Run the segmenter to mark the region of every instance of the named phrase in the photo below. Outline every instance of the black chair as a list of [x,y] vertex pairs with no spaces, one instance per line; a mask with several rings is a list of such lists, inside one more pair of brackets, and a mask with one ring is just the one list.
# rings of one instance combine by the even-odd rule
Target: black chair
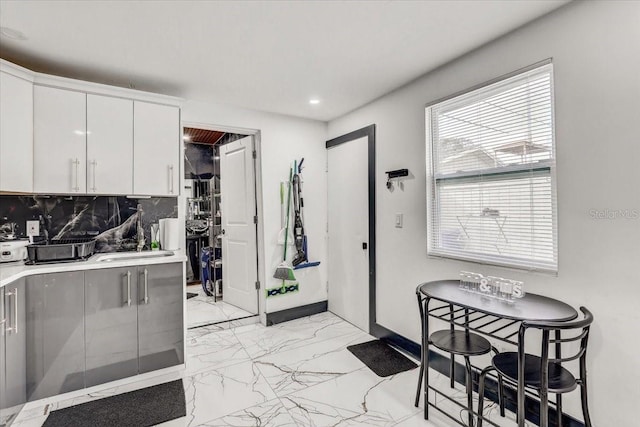
[[[492,358],[492,366],[487,368],[482,371],[479,382],[478,427],[482,427],[482,417],[485,379],[488,372],[494,370],[507,382],[517,386],[519,376],[523,374],[525,389],[536,391],[540,400],[540,427],[548,427],[548,393],[556,393],[557,426],[562,426],[562,394],[575,390],[579,385],[581,389],[581,401],[585,427],[592,427],[588,409],[587,388],[586,355],[590,325],[594,322],[592,313],[584,307],[579,307],[585,317],[578,320],[563,322],[522,321],[519,331],[519,342],[523,343],[527,329],[539,329],[542,335],[541,355],[537,356],[525,353],[521,343],[518,352],[507,352],[498,354]],[[561,364],[572,360],[579,359],[579,377],[577,378]],[[568,343],[580,341],[579,349],[566,357],[562,357],[562,347]],[[555,356],[549,359],[549,349],[551,343],[554,347]],[[525,398],[524,393],[518,393],[518,398],[523,404]],[[571,337],[562,336],[563,332],[574,331]],[[522,365],[523,369],[518,372],[519,360],[523,361]]]
[[[450,368],[450,377],[451,387],[454,387],[454,377],[455,355],[463,356],[465,361],[465,380],[467,399],[468,425],[473,427],[475,414],[473,410],[473,376],[471,363],[469,358],[472,356],[477,356],[486,354],[493,350],[497,355],[498,352],[487,339],[478,334],[472,333],[467,330],[455,330],[452,325],[450,329],[440,330],[433,333],[429,336],[428,343],[441,350],[451,354]],[[421,359],[417,391],[414,405],[418,408],[424,372],[424,361]],[[423,302],[418,292],[418,300],[420,307],[420,313],[423,324],[423,335],[424,333],[425,314],[422,304]],[[504,408],[502,394],[502,382],[500,378],[499,397],[501,415],[504,415]],[[428,403],[425,396],[425,415]],[[453,318],[453,307],[450,306],[451,315]]]

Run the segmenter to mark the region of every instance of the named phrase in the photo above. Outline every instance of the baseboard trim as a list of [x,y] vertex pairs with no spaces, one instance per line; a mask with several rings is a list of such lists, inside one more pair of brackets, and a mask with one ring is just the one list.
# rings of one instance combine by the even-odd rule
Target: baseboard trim
[[[386,328],[376,324],[372,330],[371,334],[409,353],[418,359],[421,359],[421,354],[420,345]],[[434,351],[429,351],[429,363],[431,368],[444,375],[449,376],[450,364],[450,358]],[[525,403],[525,414],[528,421],[540,426],[539,401],[527,396]],[[487,377],[485,389],[485,399],[498,403],[497,385],[497,381]],[[509,387],[505,386],[505,408],[515,413],[517,405],[516,390]],[[583,422],[572,417],[563,413],[562,427],[585,427]],[[465,367],[462,363],[455,362],[455,381],[463,385],[465,384]],[[549,409],[549,427],[558,427],[556,421],[556,409],[550,406]],[[474,389],[477,393],[478,374],[474,374]]]
[[328,301],[327,300],[315,303],[314,303],[266,314],[266,325],[271,326],[280,323],[308,316],[324,312],[328,310]]

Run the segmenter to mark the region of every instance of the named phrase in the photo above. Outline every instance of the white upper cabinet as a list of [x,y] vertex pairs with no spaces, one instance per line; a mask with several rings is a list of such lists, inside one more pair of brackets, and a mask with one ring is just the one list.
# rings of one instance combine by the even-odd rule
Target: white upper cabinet
[[180,166],[182,160],[179,98],[36,73],[0,59],[0,193],[69,194],[179,196]]
[[97,95],[87,94],[87,153],[86,157],[87,173],[87,193],[94,194],[132,194],[133,190],[133,100]]
[[0,191],[7,192],[24,192],[29,193],[33,191],[33,83],[4,71],[0,75]]
[[34,90],[34,192],[42,194],[55,193],[73,194],[86,192],[86,93],[35,85]]
[[179,107],[162,105],[138,101],[134,101],[134,180],[133,192],[137,195],[175,196],[179,195],[180,123]]

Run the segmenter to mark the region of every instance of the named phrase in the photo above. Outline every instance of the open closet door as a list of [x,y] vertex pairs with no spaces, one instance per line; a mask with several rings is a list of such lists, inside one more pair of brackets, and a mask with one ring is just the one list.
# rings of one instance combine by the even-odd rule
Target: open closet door
[[257,258],[256,225],[253,220],[256,213],[254,163],[253,152],[254,148],[253,137],[249,136],[220,147],[220,173],[222,232],[222,270],[224,301],[254,314],[258,314],[258,300],[255,285],[257,278]]

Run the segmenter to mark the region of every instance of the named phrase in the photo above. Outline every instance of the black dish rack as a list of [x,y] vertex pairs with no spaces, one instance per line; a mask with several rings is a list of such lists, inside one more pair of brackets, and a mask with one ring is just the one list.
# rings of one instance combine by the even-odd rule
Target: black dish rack
[[96,242],[94,238],[76,238],[74,239],[53,239],[49,242],[45,241],[35,243],[27,246],[28,258],[27,264],[36,264],[85,260],[94,254]]

